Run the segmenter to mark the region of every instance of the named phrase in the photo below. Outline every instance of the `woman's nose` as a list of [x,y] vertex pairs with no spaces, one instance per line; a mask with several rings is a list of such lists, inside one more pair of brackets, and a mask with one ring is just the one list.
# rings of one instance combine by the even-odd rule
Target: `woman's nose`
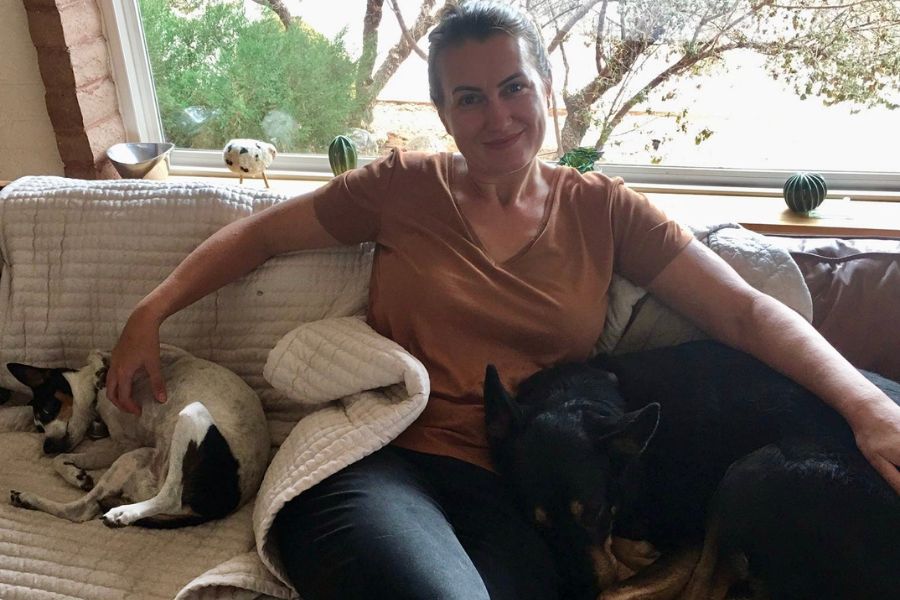
[[492,100],[487,103],[487,113],[486,118],[489,129],[501,129],[509,122],[511,114],[507,105],[503,102],[499,100]]

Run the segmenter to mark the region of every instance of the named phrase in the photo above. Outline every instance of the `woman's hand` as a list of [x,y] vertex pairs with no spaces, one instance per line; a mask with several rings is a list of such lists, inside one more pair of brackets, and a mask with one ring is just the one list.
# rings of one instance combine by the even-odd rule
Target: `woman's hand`
[[900,433],[900,407],[888,398],[884,398],[884,401],[858,402],[859,409],[848,419],[854,432],[857,445],[864,456],[894,489],[900,495]]
[[133,379],[141,369],[148,375],[155,398],[160,402],[166,402],[165,382],[161,374],[160,361],[159,334],[160,320],[145,313],[138,308],[130,316],[111,355],[110,364],[107,374],[106,383],[108,399],[121,410],[137,415],[141,415],[141,407],[133,399],[131,395]]

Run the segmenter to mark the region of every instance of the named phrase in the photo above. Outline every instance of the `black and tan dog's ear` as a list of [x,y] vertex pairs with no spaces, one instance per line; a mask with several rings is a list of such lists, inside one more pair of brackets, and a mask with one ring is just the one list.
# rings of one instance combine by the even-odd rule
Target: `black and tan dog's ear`
[[7,369],[18,381],[32,389],[36,388],[46,382],[50,375],[51,369],[35,367],[18,363],[7,363]]
[[498,371],[494,365],[490,364],[486,367],[484,384],[485,420],[488,438],[496,440],[505,440],[518,430],[522,419],[522,410],[520,406],[512,397],[502,384]]
[[641,409],[624,414],[611,429],[607,423],[605,432],[596,432],[595,442],[599,444],[614,457],[624,462],[629,462],[639,456],[646,448],[656,431],[660,416],[660,405],[656,403],[651,403]]

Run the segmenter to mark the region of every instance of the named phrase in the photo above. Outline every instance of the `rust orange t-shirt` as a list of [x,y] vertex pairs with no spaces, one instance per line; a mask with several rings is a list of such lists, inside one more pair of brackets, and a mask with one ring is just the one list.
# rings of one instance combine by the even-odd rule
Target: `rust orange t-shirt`
[[314,203],[317,217],[328,232],[344,243],[376,241],[367,317],[372,328],[404,347],[422,362],[430,375],[431,395],[422,415],[393,442],[407,449],[453,457],[491,469],[485,432],[482,390],[486,364],[495,364],[505,385],[514,391],[519,382],[545,366],[588,358],[603,329],[608,300],[607,295],[613,271],[638,285],[647,285],[693,238],[641,195],[626,188],[621,180],[594,173],[583,174],[569,167],[556,167],[540,233],[521,251],[502,264],[490,259],[468,227],[451,194],[453,154],[395,152],[366,166],[346,172],[320,189]]

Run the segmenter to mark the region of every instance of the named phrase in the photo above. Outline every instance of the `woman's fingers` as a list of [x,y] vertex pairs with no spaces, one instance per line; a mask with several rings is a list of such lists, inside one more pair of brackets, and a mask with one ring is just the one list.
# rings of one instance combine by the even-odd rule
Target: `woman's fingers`
[[866,457],[873,466],[882,476],[895,491],[900,496],[900,468],[889,459],[880,455],[876,455],[872,457]]
[[871,410],[863,415],[862,419],[853,425],[858,447],[869,462],[897,493],[900,494],[900,439],[900,407],[891,400],[885,397],[884,402],[879,403],[873,402],[864,406]]
[[150,380],[152,390],[156,401],[162,403],[166,402],[166,387],[164,379],[162,375],[160,363],[158,355],[145,366],[147,372]]
[[140,415],[141,411],[139,406],[131,399],[131,383],[133,372],[119,375],[119,369],[113,363],[107,373],[107,379],[106,383],[108,399],[119,409],[136,415]]

